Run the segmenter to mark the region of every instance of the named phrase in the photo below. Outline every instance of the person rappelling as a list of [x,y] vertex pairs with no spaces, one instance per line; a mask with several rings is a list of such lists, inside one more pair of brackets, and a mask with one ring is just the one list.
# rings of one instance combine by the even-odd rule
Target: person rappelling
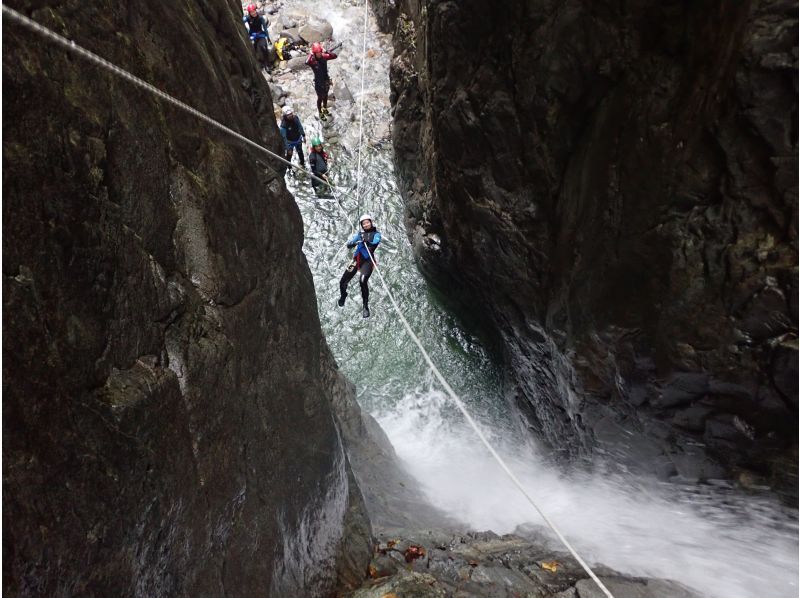
[[282,107],[282,117],[280,125],[280,132],[284,141],[285,149],[285,159],[291,163],[294,149],[296,149],[299,159],[299,163],[302,168],[305,168],[305,159],[302,145],[306,140],[305,133],[301,122],[299,116],[295,115],[293,109],[289,106]]
[[320,120],[325,121],[330,114],[327,107],[328,97],[331,81],[328,72],[328,67],[327,62],[337,58],[337,54],[331,51],[326,52],[320,42],[314,42],[311,47],[311,51],[305,63],[310,66],[314,73],[314,87],[317,97],[317,107]]
[[273,51],[272,43],[270,39],[268,31],[269,21],[265,16],[259,14],[256,5],[251,3],[247,7],[247,14],[243,16],[243,21],[251,39],[257,60],[265,71],[269,72],[271,63],[274,59],[271,55]]
[[368,280],[373,270],[374,253],[381,240],[381,234],[374,225],[374,220],[370,214],[363,214],[360,218],[359,223],[362,230],[354,234],[347,243],[348,248],[356,248],[352,260],[345,271],[340,281],[340,297],[338,301],[338,306],[343,307],[347,296],[347,288],[351,279],[358,273],[363,305],[362,317],[366,318],[370,317],[370,311],[368,305],[369,295]]
[[317,197],[329,197],[330,188],[330,182],[327,175],[329,168],[328,163],[330,159],[329,154],[324,150],[322,142],[319,137],[314,137],[311,142],[312,146],[309,155],[309,164],[312,175],[326,182],[327,184],[319,181],[315,178],[310,179]]

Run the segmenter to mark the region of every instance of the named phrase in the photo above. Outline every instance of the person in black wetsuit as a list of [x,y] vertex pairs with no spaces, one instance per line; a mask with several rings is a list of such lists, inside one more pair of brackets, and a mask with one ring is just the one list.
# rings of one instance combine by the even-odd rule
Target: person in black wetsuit
[[324,121],[329,114],[327,106],[329,88],[331,83],[329,75],[327,62],[337,58],[336,54],[332,52],[325,52],[321,43],[317,42],[312,44],[311,53],[306,60],[306,64],[310,66],[314,73],[314,86],[317,97],[317,106],[320,120]]
[[243,21],[252,41],[255,54],[257,59],[261,64],[263,69],[269,71],[270,64],[269,57],[269,47],[271,44],[268,31],[269,21],[263,15],[259,15],[255,4],[249,4],[247,8],[248,14],[243,17]]
[[285,105],[282,109],[282,117],[280,125],[280,132],[285,144],[285,156],[286,160],[291,162],[293,151],[296,147],[298,155],[300,166],[305,168],[305,159],[302,144],[306,139],[303,127],[299,117],[295,115],[292,108]]
[[[327,174],[329,169],[328,162],[330,158],[327,152],[324,151],[321,140],[317,137],[312,138],[312,147],[309,153],[309,164],[312,174],[325,181],[329,181]],[[312,177],[311,182],[317,197],[330,197],[330,186],[320,182]]]
[[368,304],[369,297],[368,280],[373,270],[374,253],[381,240],[381,233],[374,227],[372,215],[364,214],[360,219],[361,232],[355,233],[347,243],[347,247],[356,249],[352,259],[340,280],[340,297],[338,301],[338,306],[343,307],[347,296],[347,287],[351,279],[358,273],[360,276],[359,280],[363,305],[362,317],[367,318],[371,316]]

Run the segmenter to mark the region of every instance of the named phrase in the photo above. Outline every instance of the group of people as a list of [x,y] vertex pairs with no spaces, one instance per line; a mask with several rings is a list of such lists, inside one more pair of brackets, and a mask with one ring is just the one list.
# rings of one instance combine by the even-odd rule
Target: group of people
[[[358,274],[363,307],[362,318],[370,318],[368,281],[372,273],[375,262],[374,253],[382,238],[371,215],[363,214],[359,220],[360,231],[354,234],[347,242],[347,247],[355,250],[339,284],[340,294],[338,305],[343,308],[348,295],[347,289],[351,280]],[[327,62],[338,57],[333,51],[325,51],[321,43],[314,42],[306,62],[314,74],[314,87],[317,97],[317,108],[320,120],[324,122],[330,114],[327,105],[331,82],[328,72]],[[280,132],[285,144],[285,159],[290,162],[296,149],[300,166],[305,169],[303,145],[306,141],[306,134],[299,117],[289,105],[282,107]],[[271,45],[268,31],[269,21],[259,13],[255,4],[249,4],[243,20],[252,41],[256,57],[266,70],[271,62],[268,49]],[[312,177],[312,185],[317,196],[327,196],[330,189],[328,174],[330,156],[324,149],[321,139],[315,135],[312,139],[308,159]]]
[[[317,97],[317,108],[320,120],[325,121],[330,114],[328,107],[328,96],[331,85],[327,62],[337,58],[337,54],[332,51],[326,51],[320,42],[314,42],[311,46],[311,50],[306,60],[306,64],[312,69],[314,76],[314,87]],[[265,16],[259,13],[256,4],[251,3],[247,7],[247,13],[243,17],[243,22],[252,42],[255,55],[264,70],[269,71],[270,67],[276,56],[268,31],[269,21]]]
[[[305,169],[305,158],[302,145],[307,139],[300,119],[290,106],[283,106],[282,111],[282,116],[280,124],[280,131],[285,147],[285,159],[291,162],[295,150],[297,150],[300,166]],[[321,139],[315,136],[311,141],[311,148],[309,154],[309,164],[312,175],[312,185],[318,197],[327,197],[330,190],[330,182],[328,178],[328,165],[330,158],[328,154],[324,149]]]

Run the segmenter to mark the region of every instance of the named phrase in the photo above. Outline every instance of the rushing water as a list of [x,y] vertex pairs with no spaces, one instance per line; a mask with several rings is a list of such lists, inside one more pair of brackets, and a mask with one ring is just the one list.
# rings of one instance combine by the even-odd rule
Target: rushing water
[[[360,403],[376,417],[430,501],[472,527],[505,533],[525,523],[543,523],[502,473],[445,395],[438,389],[411,340],[406,335],[376,275],[370,280],[372,318],[363,320],[357,279],[351,280],[350,295],[344,308],[337,307],[338,281],[349,259],[344,246],[361,212],[372,213],[384,238],[377,256],[384,277],[404,313],[441,370],[542,508],[589,561],[600,562],[627,573],[676,579],[711,597],[797,597],[797,512],[785,509],[768,497],[745,496],[726,487],[661,485],[622,477],[565,473],[552,467],[531,438],[522,438],[514,411],[506,405],[500,393],[501,375],[477,340],[461,328],[456,320],[437,302],[416,268],[403,225],[403,205],[394,179],[389,131],[388,70],[391,51],[389,38],[378,33],[371,18],[367,46],[373,55],[365,60],[364,137],[360,193],[355,192],[359,128],[357,103],[332,103],[333,121],[325,129],[317,119],[309,69],[279,82],[291,91],[291,103],[302,118],[309,137],[320,132],[334,158],[333,179],[342,190],[339,207],[334,199],[316,199],[306,178],[286,178],[302,212],[306,231],[304,250],[314,276],[321,321],[326,337],[343,371],[356,384]],[[344,80],[358,102],[360,95],[360,63],[364,7],[345,2],[317,3],[289,0],[284,10],[301,8],[330,20],[337,39],[346,41],[338,60],[330,63],[331,77]]]

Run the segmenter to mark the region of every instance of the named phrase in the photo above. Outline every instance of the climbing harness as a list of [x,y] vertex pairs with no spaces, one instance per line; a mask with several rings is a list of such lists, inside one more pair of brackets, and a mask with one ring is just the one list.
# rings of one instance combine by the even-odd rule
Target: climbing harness
[[[292,168],[305,172],[302,168],[264,147],[130,73],[60,35],[44,27],[15,10],[2,4],[2,11],[4,15],[72,52],[98,65],[161,98],[240,141],[268,155]],[[615,598],[552,522],[541,510],[516,476],[508,467],[502,458],[491,445],[458,396],[436,366],[400,309],[372,255],[369,251],[373,269],[377,273],[383,288],[404,328],[417,347],[433,373],[489,452],[523,495],[586,572],[608,598]],[[368,6],[365,0],[364,40],[362,57],[358,162],[356,184],[356,196],[358,201],[361,163],[361,145],[363,130],[364,69],[366,56],[366,39],[368,28]],[[309,173],[311,178],[330,187],[334,200],[348,223],[350,218],[334,191],[335,187],[329,182]]]

